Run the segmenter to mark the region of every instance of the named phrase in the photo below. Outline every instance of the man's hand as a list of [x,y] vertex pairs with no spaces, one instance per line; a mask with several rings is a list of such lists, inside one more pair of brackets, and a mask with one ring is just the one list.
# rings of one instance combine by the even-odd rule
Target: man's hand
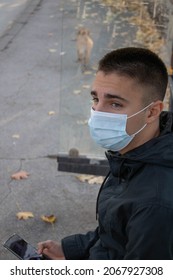
[[55,260],[60,260],[61,258],[61,260],[65,259],[65,257],[60,243],[50,240],[49,240],[42,242],[38,243],[38,254],[44,254],[50,258],[50,259]]

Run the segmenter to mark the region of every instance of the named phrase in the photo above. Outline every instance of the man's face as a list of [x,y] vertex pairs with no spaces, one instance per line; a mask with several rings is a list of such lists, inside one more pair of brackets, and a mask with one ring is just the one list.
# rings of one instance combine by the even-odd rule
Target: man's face
[[[103,72],[99,71],[96,75],[92,87],[91,95],[93,100],[92,108],[97,111],[113,113],[120,114],[127,114],[128,117],[136,113],[145,107],[142,101],[143,94],[144,94],[143,90],[136,81],[132,79],[125,76],[120,76],[115,73],[107,74],[106,76]],[[142,128],[146,123],[146,118],[145,111],[144,111],[127,120],[126,132],[130,135],[136,132]]]

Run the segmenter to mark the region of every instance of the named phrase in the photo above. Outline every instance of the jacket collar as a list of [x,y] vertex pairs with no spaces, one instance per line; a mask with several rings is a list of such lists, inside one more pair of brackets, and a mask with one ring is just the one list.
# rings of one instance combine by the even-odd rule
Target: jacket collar
[[[148,163],[153,163],[152,161],[152,156],[150,155],[151,147],[152,147],[154,151],[153,145],[155,148],[157,154],[157,148],[161,146],[162,149],[162,144],[165,143],[165,138],[169,133],[171,136],[171,141],[173,136],[172,130],[173,132],[173,113],[171,112],[162,112],[160,116],[160,135],[157,137],[152,139],[140,146],[130,151],[123,155],[122,155],[118,152],[107,151],[106,154],[110,167],[110,170],[113,175],[120,178],[126,179],[130,179],[147,161],[147,155],[148,157]],[[154,159],[155,154],[153,158]],[[157,162],[157,157],[156,160]]]

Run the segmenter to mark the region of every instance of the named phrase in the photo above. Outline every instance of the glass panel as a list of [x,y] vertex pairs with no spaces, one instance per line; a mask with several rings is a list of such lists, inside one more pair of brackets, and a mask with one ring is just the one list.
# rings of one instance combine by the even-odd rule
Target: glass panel
[[[149,48],[158,54],[165,62],[169,70],[173,66],[171,61],[172,51],[173,29],[173,1],[155,0],[147,1],[115,0],[90,1],[74,0],[69,1],[62,1],[62,5],[61,34],[60,39],[61,49],[59,58],[60,68],[60,112],[59,119],[60,123],[59,140],[59,152],[68,153],[72,147],[78,149],[79,153],[91,157],[104,157],[104,150],[98,147],[90,138],[87,122],[90,115],[91,99],[90,94],[91,86],[97,67],[98,60],[110,50],[118,48],[132,46]],[[80,27],[85,27],[90,31],[90,35],[93,41],[93,46],[89,63],[87,69],[83,68],[80,62],[76,62],[77,58],[76,41],[76,34]],[[169,104],[169,87],[165,102],[165,108],[168,109]]]

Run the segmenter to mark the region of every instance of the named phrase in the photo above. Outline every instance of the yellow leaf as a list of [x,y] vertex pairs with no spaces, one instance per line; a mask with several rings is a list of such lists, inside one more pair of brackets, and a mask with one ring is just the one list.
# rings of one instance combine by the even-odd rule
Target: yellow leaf
[[53,215],[45,216],[47,215],[42,215],[41,218],[42,220],[48,223],[55,223],[56,219],[57,218]]
[[85,89],[89,89],[90,87],[90,85],[83,85],[84,90]]
[[20,137],[20,135],[19,134],[15,134],[11,136],[13,137],[11,138],[19,139]]
[[173,70],[170,66],[170,68],[168,68],[168,73],[169,75],[173,75]]
[[83,125],[88,124],[88,120],[78,120],[75,122],[79,125]]
[[97,66],[93,66],[92,69],[95,71],[97,71]]
[[57,49],[49,49],[50,54],[51,53],[53,53],[57,52]]
[[55,115],[55,111],[49,111],[48,115]]
[[25,171],[20,171],[16,173],[15,172],[12,176],[11,174],[11,178],[15,180],[19,180],[28,178],[29,175],[30,174]]
[[86,71],[85,70],[84,75],[92,75],[93,74],[92,71]]
[[88,180],[88,183],[91,184],[99,184],[99,185],[103,183],[104,178],[101,176],[96,176]]
[[18,212],[16,215],[19,220],[23,219],[24,220],[31,218],[35,217],[34,216],[32,212]]
[[74,90],[73,93],[76,94],[76,95],[81,93],[81,90]]
[[102,176],[98,176],[83,174],[79,175],[75,177],[82,182],[88,182],[90,184],[102,184],[104,177]]

